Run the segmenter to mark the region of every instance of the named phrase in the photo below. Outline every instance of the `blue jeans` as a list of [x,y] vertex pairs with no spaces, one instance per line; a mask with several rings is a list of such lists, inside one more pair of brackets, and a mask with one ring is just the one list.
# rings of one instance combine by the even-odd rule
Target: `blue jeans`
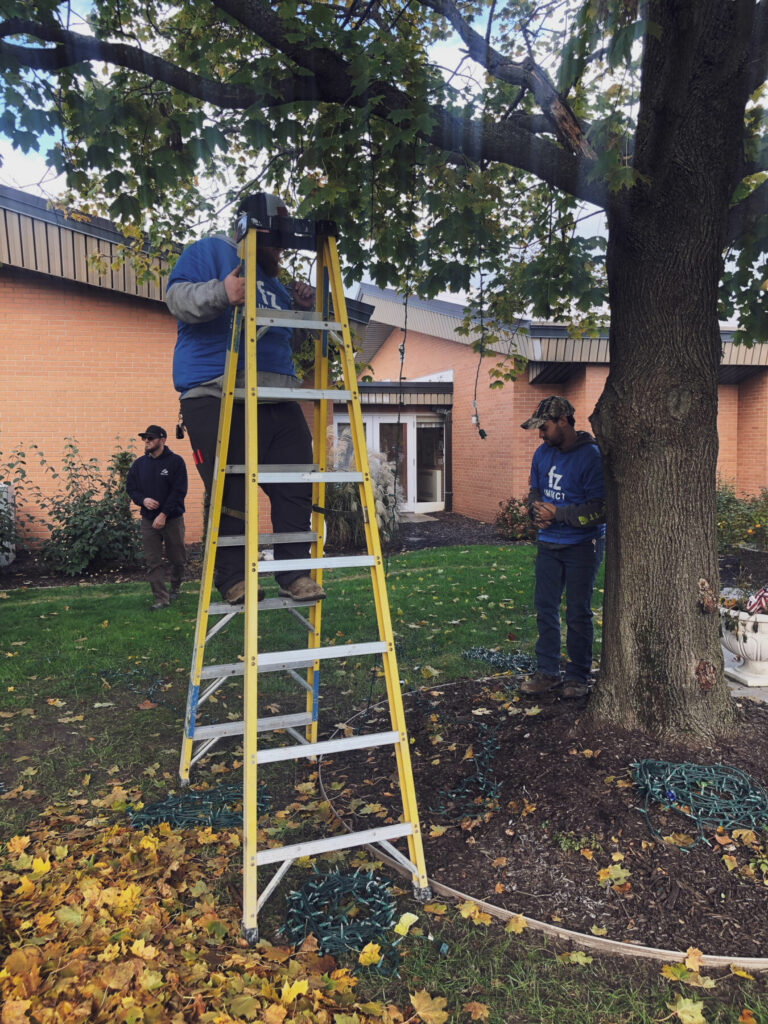
[[559,676],[561,639],[560,620],[560,603],[564,589],[566,600],[566,646],[568,658],[565,675],[568,680],[586,682],[589,677],[592,659],[593,627],[591,601],[596,575],[603,557],[605,542],[603,537],[562,548],[550,548],[539,544],[536,557],[534,602],[537,614],[538,637],[535,650],[538,671],[549,676]]

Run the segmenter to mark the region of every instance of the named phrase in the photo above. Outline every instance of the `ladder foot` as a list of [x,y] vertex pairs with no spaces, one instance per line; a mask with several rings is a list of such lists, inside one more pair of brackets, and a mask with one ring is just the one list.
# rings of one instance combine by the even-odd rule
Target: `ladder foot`
[[241,932],[242,936],[251,948],[259,942],[259,936],[258,927],[248,928],[243,924],[241,927]]
[[429,886],[420,887],[416,885],[413,885],[412,890],[414,899],[419,902],[426,902],[432,899],[433,893],[431,887]]
[[179,776],[179,783],[182,788],[188,787],[190,783],[190,778],[186,777]]

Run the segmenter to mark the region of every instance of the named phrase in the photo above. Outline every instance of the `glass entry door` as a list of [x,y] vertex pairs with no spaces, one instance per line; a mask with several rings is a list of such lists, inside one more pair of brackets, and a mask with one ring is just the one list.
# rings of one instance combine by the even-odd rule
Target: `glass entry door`
[[379,443],[378,450],[384,454],[389,462],[397,465],[397,486],[402,493],[405,510],[409,510],[414,489],[413,485],[409,486],[409,473],[410,461],[408,457],[409,447],[409,424],[401,418],[400,422],[380,421],[378,425],[379,433]]
[[[397,463],[397,485],[403,499],[403,510],[409,512],[423,512],[442,511],[445,506],[445,429],[443,420],[410,412],[397,415],[376,412],[363,414],[367,446],[369,450],[382,452],[391,463]],[[341,413],[335,416],[335,430],[337,438],[341,438],[345,430],[349,431],[349,421]]]
[[445,502],[445,493],[444,424],[440,422],[421,422],[417,420],[416,425],[416,511],[423,512],[444,510]]

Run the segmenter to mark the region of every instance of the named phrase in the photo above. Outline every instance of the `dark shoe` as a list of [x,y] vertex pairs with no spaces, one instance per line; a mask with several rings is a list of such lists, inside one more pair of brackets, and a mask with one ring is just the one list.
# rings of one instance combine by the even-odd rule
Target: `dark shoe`
[[[228,588],[224,595],[225,601],[231,604],[240,604],[244,602],[245,596],[245,580],[240,580]],[[264,588],[258,587],[258,601],[264,600],[265,595]]]
[[537,671],[522,682],[519,686],[520,692],[527,694],[538,694],[548,692],[556,689],[560,687],[561,683],[559,676],[551,676]]
[[591,683],[570,679],[566,679],[561,692],[561,696],[568,699],[574,699],[583,697],[589,694],[591,690]]
[[179,589],[171,589],[169,595],[169,602],[172,603],[179,599],[180,593]]
[[164,602],[156,601],[151,607],[150,611],[155,611],[167,608],[169,607],[169,602]]
[[302,602],[319,601],[326,597],[326,592],[313,580],[308,576],[301,576],[285,586],[280,586],[278,595]]

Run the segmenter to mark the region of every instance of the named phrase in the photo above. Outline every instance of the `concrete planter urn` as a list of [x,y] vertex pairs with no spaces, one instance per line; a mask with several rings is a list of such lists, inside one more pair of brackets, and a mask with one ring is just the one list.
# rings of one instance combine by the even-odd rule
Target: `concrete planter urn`
[[[746,686],[768,687],[768,614],[748,612],[721,606],[720,610],[721,632],[721,642],[726,652],[725,667],[726,676]],[[728,658],[728,652],[736,658]]]

